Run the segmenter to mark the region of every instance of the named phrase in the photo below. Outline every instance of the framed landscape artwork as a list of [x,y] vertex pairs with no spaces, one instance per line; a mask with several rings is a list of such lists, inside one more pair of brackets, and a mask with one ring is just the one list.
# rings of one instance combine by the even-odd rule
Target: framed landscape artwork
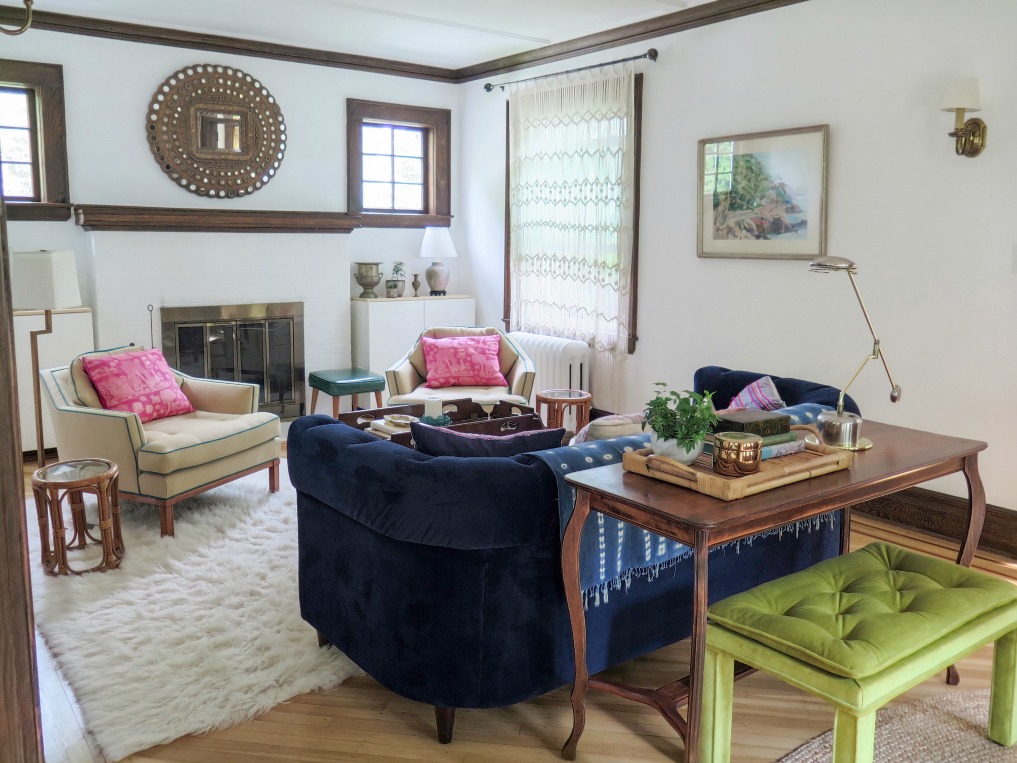
[[698,155],[699,203],[697,255],[702,257],[792,259],[807,260],[825,256],[828,124],[810,127],[699,140]]

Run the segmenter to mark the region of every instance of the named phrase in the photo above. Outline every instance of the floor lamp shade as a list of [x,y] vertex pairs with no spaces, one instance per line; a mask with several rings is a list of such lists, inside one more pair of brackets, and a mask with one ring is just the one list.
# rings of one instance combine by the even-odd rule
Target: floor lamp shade
[[82,306],[74,252],[67,250],[41,250],[32,252],[11,252],[11,288],[14,310],[55,310]]
[[81,306],[81,301],[74,252],[66,250],[41,250],[33,252],[12,252],[10,256],[12,301],[14,310],[43,310],[45,317],[44,328],[30,331],[33,385],[37,442],[37,459],[40,469],[45,463],[45,453],[39,373],[39,356],[38,341],[40,336],[53,333],[52,311]]

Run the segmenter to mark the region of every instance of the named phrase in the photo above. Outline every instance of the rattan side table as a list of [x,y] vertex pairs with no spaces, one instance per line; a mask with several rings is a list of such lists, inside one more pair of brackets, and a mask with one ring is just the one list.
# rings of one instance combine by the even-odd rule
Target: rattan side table
[[547,407],[547,428],[558,428],[563,426],[565,409],[574,406],[576,415],[576,432],[580,430],[589,423],[592,404],[592,397],[590,393],[581,390],[561,389],[552,389],[536,393],[536,411],[540,415],[542,405]]
[[[32,485],[39,519],[42,565],[45,572],[50,575],[75,574],[113,569],[118,567],[124,554],[124,546],[121,533],[117,465],[105,459],[92,458],[64,461],[42,467],[32,475]],[[90,568],[74,569],[69,565],[67,549],[84,549],[90,540],[102,545],[102,556],[98,564]],[[86,524],[83,493],[95,494],[98,503],[99,537],[91,535]],[[74,534],[68,542],[68,529],[64,523],[62,505],[65,498],[69,500],[71,508],[71,528]]]

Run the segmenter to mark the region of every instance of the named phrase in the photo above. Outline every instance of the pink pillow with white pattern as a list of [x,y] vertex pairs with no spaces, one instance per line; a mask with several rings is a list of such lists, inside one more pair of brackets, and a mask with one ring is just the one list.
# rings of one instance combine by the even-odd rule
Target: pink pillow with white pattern
[[426,387],[439,388],[459,386],[507,386],[507,381],[501,373],[499,359],[500,335],[463,336],[440,338],[422,337],[422,345],[427,371]]
[[786,407],[781,399],[776,387],[770,376],[764,376],[747,386],[735,397],[731,400],[727,410],[757,409],[771,411]]
[[85,371],[92,383],[104,409],[137,413],[142,423],[191,412],[195,410],[180,388],[162,353],[156,349],[150,350],[106,355],[95,357],[83,356],[82,361]]

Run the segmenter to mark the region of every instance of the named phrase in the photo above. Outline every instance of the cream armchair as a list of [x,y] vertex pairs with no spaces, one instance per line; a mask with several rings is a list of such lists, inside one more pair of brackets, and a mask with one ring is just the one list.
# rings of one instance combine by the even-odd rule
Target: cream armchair
[[[120,497],[159,506],[161,535],[174,535],[173,508],[179,501],[260,470],[269,470],[269,491],[279,491],[280,423],[276,415],[258,410],[259,385],[200,379],[177,373],[181,388],[196,410],[190,413],[142,423],[137,414],[103,409],[78,357],[67,367],[40,370],[40,376],[56,435],[60,459],[95,457],[107,458],[118,465]],[[133,351],[141,348],[128,346],[111,352]]]
[[533,363],[523,350],[503,332],[494,327],[439,327],[425,330],[421,335],[436,338],[498,334],[500,338],[499,359],[501,372],[508,382],[507,386],[430,388],[425,386],[427,371],[420,337],[404,356],[385,372],[389,394],[388,405],[423,403],[428,396],[436,396],[444,400],[462,398],[469,398],[481,405],[493,404],[502,400],[528,406],[535,374]]

